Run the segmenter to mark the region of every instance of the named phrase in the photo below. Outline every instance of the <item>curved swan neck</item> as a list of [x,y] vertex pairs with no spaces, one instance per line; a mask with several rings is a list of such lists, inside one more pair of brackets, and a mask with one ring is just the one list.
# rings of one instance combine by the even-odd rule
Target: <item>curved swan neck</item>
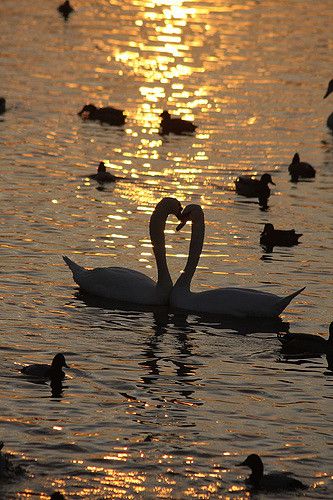
[[192,226],[190,246],[188,259],[184,270],[176,282],[175,287],[179,287],[190,288],[191,282],[200,258],[201,253],[203,246],[205,231],[204,212],[201,210],[196,213],[196,217],[192,219]]
[[167,284],[172,286],[172,282],[170,274],[168,268],[166,258],[165,241],[165,237],[164,232],[167,218],[169,214],[165,211],[159,210],[158,208],[154,210],[151,216],[149,226],[150,236],[156,261],[158,276],[157,281],[157,285]]

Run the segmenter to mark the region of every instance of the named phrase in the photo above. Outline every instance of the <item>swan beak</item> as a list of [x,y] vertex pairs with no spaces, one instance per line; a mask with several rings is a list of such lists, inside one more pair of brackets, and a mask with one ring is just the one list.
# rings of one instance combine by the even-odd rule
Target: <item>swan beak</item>
[[177,232],[181,230],[186,224],[187,221],[185,220],[181,221],[183,222],[179,222],[181,223],[177,225],[176,230]]

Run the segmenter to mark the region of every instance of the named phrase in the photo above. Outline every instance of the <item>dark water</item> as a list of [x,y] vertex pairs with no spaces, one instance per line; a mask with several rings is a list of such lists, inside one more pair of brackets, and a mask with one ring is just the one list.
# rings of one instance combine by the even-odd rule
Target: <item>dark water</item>
[[[120,2],[72,0],[76,11],[66,23],[56,14],[57,1],[0,0],[1,92],[7,99],[8,112],[0,117],[1,165],[1,315],[0,436],[6,449],[27,465],[27,478],[0,487],[0,498],[44,498],[58,488],[70,498],[181,499],[248,498],[243,481],[246,471],[234,466],[252,452],[260,452],[268,469],[291,470],[310,486],[306,498],[333,498],[332,417],[333,376],[325,357],[285,362],[275,334],[290,325],[290,331],[326,334],[332,315],[332,208],[333,138],[326,128],[326,118],[333,110],[333,101],[321,99],[332,76],[332,39],[333,7],[331,0],[232,1],[126,0]],[[287,309],[280,324],[225,321],[175,314],[162,307],[154,311],[120,307],[80,296],[60,255],[67,254],[85,266],[125,265],[153,275],[155,271],[147,227],[154,205],[165,195],[175,196],[184,203],[201,203],[207,218],[205,247],[192,287],[198,290],[221,285],[251,286],[283,294],[307,285],[306,290]],[[60,395],[47,384],[33,384],[18,374],[22,364],[49,361],[56,352],[64,352],[70,367]],[[260,211],[256,201],[234,195],[234,178],[241,173],[260,174],[270,172],[276,183],[266,212]],[[76,114],[86,102],[123,108],[128,118],[124,128],[114,128],[80,120]],[[259,235],[265,222],[303,233],[300,246],[266,252],[258,245]],[[175,234],[176,219],[169,218],[167,237],[169,266],[175,280],[186,261],[190,228]],[[195,121],[199,128],[193,137],[158,136],[159,113],[166,108],[176,115]],[[295,152],[318,168],[316,180],[291,184],[286,168]],[[103,190],[87,178],[100,159],[109,160],[112,172],[129,178]]]

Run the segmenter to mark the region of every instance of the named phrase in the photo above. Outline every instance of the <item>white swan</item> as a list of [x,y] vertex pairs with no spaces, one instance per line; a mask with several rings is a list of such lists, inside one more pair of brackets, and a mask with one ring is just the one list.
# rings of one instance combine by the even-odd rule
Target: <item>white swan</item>
[[234,316],[239,317],[276,317],[283,311],[293,298],[299,294],[305,287],[297,291],[286,297],[281,297],[271,293],[251,289],[241,288],[219,288],[197,293],[190,292],[191,281],[196,269],[201,253],[203,245],[205,228],[203,209],[198,205],[188,205],[183,211],[181,217],[182,221],[177,228],[178,230],[185,225],[188,220],[192,220],[192,230],[189,255],[184,271],[175,283],[170,296],[170,304],[175,307],[182,309],[199,313],[209,313]]
[[154,211],[151,216],[149,227],[158,273],[157,283],[141,272],[120,267],[96,268],[92,270],[88,270],[75,263],[67,257],[62,257],[73,273],[73,280],[84,290],[89,293],[105,298],[145,305],[160,305],[167,304],[172,287],[172,282],[166,261],[165,240],[164,231],[167,219],[170,214],[174,214],[179,220],[182,208],[180,202],[174,198],[163,198],[156,206]]

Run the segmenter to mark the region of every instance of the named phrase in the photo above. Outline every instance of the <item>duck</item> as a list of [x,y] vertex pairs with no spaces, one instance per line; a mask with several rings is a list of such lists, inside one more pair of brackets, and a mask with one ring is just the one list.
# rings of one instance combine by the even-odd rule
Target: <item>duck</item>
[[4,97],[0,97],[0,114],[1,114],[5,113],[6,109],[6,99]]
[[24,474],[24,469],[19,465],[13,465],[9,455],[2,452],[2,448],[4,447],[4,443],[2,440],[0,443],[0,481],[6,481],[15,479],[16,476]]
[[190,133],[193,133],[197,127],[197,126],[188,120],[184,120],[180,118],[171,118],[170,114],[166,109],[159,115],[162,119],[160,125],[161,134],[166,135],[170,133],[170,132],[178,135]]
[[104,162],[102,161],[98,164],[97,173],[88,175],[89,178],[95,180],[100,183],[113,182],[123,179],[124,178],[120,177],[114,175],[109,172],[106,171],[106,167]]
[[262,232],[260,236],[260,244],[262,245],[271,247],[276,246],[291,246],[299,244],[299,239],[302,235],[302,233],[296,233],[294,229],[290,230],[276,230],[273,224],[269,223],[266,223]]
[[275,185],[270,174],[266,173],[261,176],[261,179],[254,179],[250,176],[240,176],[236,179],[235,183],[236,189],[236,193],[248,197],[258,197],[259,205],[264,208],[267,208],[267,202],[270,195],[270,189],[267,184]]
[[[333,92],[333,79],[329,82],[327,90],[323,98],[325,99],[326,98]],[[332,113],[328,116],[327,121],[327,127],[333,130],[333,113]]]
[[331,322],[329,326],[329,336],[327,340],[319,335],[311,334],[300,333],[296,333],[278,334],[278,338],[282,345],[282,352],[286,354],[333,354],[333,322]]
[[292,477],[290,472],[273,472],[268,474],[264,474],[264,466],[260,457],[256,454],[251,454],[242,462],[236,465],[239,466],[245,466],[251,468],[251,474],[245,481],[253,490],[269,492],[288,491],[303,490],[308,489],[308,486],[303,483],[299,480]]
[[50,497],[50,500],[66,500],[64,495],[61,492],[57,491],[53,493],[52,493]]
[[21,373],[28,376],[34,377],[56,379],[62,379],[65,377],[65,373],[62,371],[62,367],[69,368],[66,362],[65,357],[62,353],[59,353],[54,356],[51,365],[45,364],[34,364],[26,366],[21,369]]
[[61,4],[57,7],[58,12],[63,16],[66,21],[69,16],[74,10],[75,9],[71,6],[69,1],[67,0],[65,0],[65,2]]
[[298,153],[295,153],[293,157],[292,161],[288,168],[288,170],[291,176],[291,180],[292,182],[296,182],[301,178],[314,178],[316,174],[316,171],[313,166],[306,162],[302,162],[300,161],[300,157]]
[[116,126],[123,125],[125,122],[126,116],[123,111],[109,106],[105,107],[98,108],[92,104],[88,104],[83,106],[82,110],[77,113],[84,119],[93,120],[98,120],[102,123],[107,123],[107,124]]

